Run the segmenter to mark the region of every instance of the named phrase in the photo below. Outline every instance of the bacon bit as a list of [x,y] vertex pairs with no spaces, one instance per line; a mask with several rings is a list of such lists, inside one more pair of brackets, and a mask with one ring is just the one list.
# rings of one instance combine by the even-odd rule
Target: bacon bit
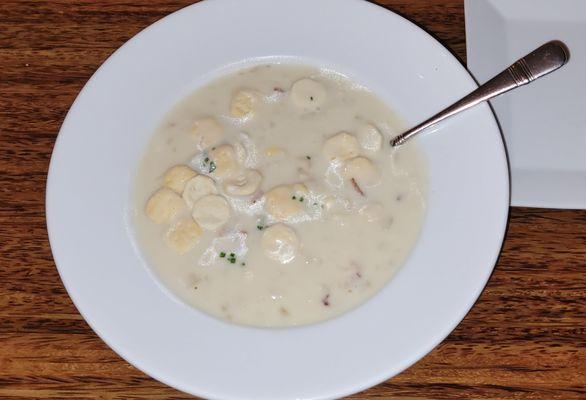
[[278,87],[274,87],[273,91],[274,90],[276,92],[283,93],[285,92],[284,89]]
[[323,299],[322,297],[322,302],[324,306],[330,306],[329,297],[330,299],[330,294],[327,294]]
[[359,186],[355,179],[356,178],[351,178],[351,182],[354,189],[354,190],[362,196],[365,196],[365,194]]

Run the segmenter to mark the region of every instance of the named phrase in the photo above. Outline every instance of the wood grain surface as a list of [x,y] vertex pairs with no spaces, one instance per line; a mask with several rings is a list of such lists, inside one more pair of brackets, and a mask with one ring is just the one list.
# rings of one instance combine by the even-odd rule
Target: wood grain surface
[[[47,170],[53,145],[64,116],[81,88],[96,69],[113,51],[143,28],[167,14],[187,5],[190,1],[170,0],[79,0],[29,1],[1,0],[0,5],[0,399],[7,399],[132,399],[186,399],[190,397],[149,378],[119,358],[92,331],[77,312],[60,281],[50,252],[45,225],[44,194]],[[401,375],[351,398],[360,399],[586,399],[586,211],[571,211],[513,208],[502,254],[486,289],[472,311],[450,336],[430,354]],[[462,0],[429,1],[390,0],[378,2],[421,25],[449,47],[461,60],[465,60],[464,16]]]

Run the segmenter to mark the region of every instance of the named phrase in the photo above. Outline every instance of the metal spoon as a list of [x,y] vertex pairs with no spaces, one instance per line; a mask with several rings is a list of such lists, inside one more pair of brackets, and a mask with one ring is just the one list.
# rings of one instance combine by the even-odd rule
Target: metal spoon
[[531,82],[562,67],[569,60],[569,51],[563,43],[558,41],[551,41],[541,46],[529,54],[517,61],[505,70],[469,94],[424,122],[397,136],[390,141],[391,146],[396,147],[401,145],[427,128],[443,120],[480,103]]

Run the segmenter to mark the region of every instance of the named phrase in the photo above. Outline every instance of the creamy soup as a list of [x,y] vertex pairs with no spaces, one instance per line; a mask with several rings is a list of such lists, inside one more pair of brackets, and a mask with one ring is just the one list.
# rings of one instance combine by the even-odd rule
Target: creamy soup
[[138,170],[134,192],[134,222],[138,244],[159,278],[185,302],[211,315],[237,323],[266,327],[280,327],[307,324],[327,319],[352,309],[372,296],[385,285],[405,260],[416,240],[422,223],[425,205],[426,170],[421,154],[412,142],[394,151],[387,142],[400,131],[400,121],[391,109],[367,89],[334,72],[308,66],[274,63],[250,68],[222,77],[197,90],[171,110],[155,133]]

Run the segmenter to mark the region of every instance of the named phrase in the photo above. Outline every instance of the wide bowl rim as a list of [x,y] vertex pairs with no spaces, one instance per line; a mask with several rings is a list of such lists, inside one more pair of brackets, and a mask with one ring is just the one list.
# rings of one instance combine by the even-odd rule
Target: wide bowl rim
[[[56,245],[56,230],[55,225],[59,222],[54,219],[53,206],[54,193],[53,182],[58,171],[55,159],[59,156],[59,150],[62,146],[63,136],[60,132],[56,140],[49,168],[46,189],[46,208],[47,226],[51,247],[57,268],[66,289],[77,309],[97,335],[120,356],[135,367],[160,381],[185,392],[208,398],[227,398],[222,394],[208,390],[204,387],[195,388],[193,384],[188,386],[179,383],[174,379],[167,376],[162,376],[128,354],[109,339],[108,334],[95,324],[90,311],[83,306],[79,304],[78,294],[72,284],[63,273],[64,262],[61,253],[62,249]],[[434,340],[431,340],[408,360],[404,360],[401,367],[391,371],[383,371],[369,380],[364,380],[359,384],[354,383],[347,386],[340,384],[340,390],[336,393],[331,392],[317,394],[312,398],[324,398],[346,396],[381,382],[409,367],[439,344],[461,321],[472,307],[480,295],[492,272],[492,267],[482,279],[481,288],[470,302],[462,307],[459,314],[452,319],[452,323],[441,332],[435,334]],[[207,4],[220,2],[223,0],[208,0],[184,8],[158,21],[141,31],[111,55],[100,67],[83,88],[71,107],[63,123],[61,130],[67,129],[68,122],[75,113],[85,95],[93,86],[98,84],[104,67],[123,53],[128,45],[138,40],[149,31],[162,24],[171,23],[174,18],[185,13],[190,13]],[[438,50],[446,57],[456,62],[461,75],[462,71],[469,83],[475,86],[475,82],[468,72],[443,45],[426,32],[408,20],[379,6],[359,0],[346,0],[347,3],[356,3],[366,7],[374,7],[394,18],[396,23],[407,24],[413,31],[422,32],[435,43]],[[508,206],[503,211],[498,241],[502,244],[506,230],[508,214]],[[502,196],[507,198],[498,200],[508,205],[510,197],[508,174],[500,177],[506,186]],[[488,105],[482,105],[484,113],[489,112],[492,117],[492,129],[500,135],[497,123]],[[491,265],[495,265],[500,253],[500,246],[495,252],[491,261]],[[505,155],[504,145],[501,140],[502,154]],[[309,325],[307,329],[315,329],[316,325]]]

